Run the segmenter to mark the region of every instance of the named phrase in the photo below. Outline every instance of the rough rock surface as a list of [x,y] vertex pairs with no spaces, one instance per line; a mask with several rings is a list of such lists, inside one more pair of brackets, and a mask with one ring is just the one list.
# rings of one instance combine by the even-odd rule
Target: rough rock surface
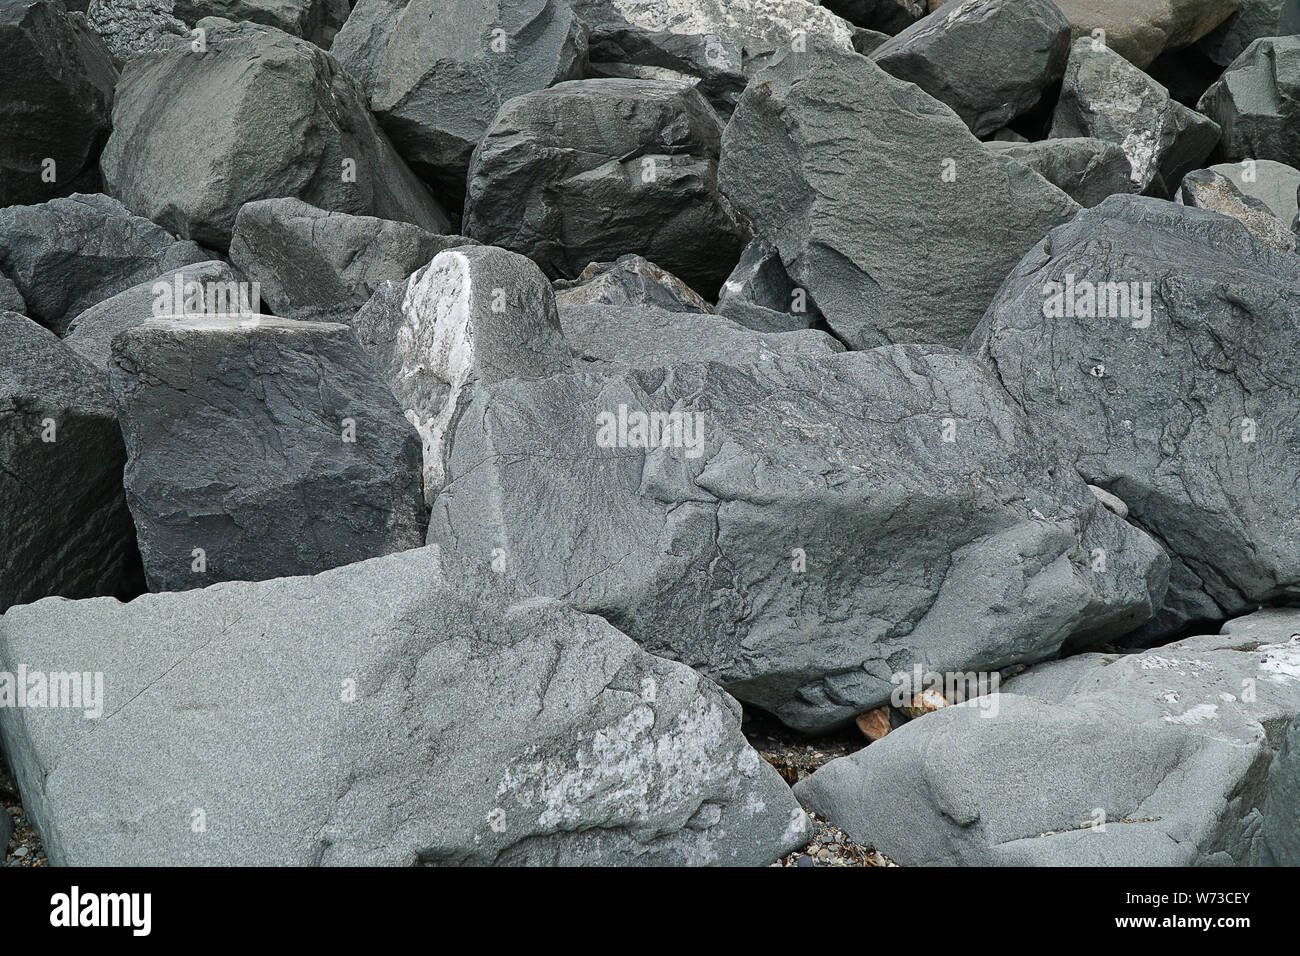
[[646,305],[670,311],[712,313],[712,306],[678,278],[641,256],[630,254],[611,262],[592,263],[574,280],[557,280],[553,283],[557,305]]
[[120,594],[127,598],[138,580],[139,559],[122,486],[123,444],[104,376],[64,346],[52,333],[19,314],[0,311],[0,508],[0,611],[53,594],[74,598]]
[[217,21],[206,37],[207,53],[172,52],[148,54],[129,63],[116,90],[112,134],[100,159],[106,190],[133,211],[180,235],[224,251],[229,244],[236,215],[245,203],[264,198],[295,197],[325,209],[412,222],[439,233],[446,229],[448,217],[399,158],[369,112],[359,89],[333,58],[310,43],[265,25]]
[[1053,655],[1065,644],[1103,640],[1140,624],[1163,594],[1167,564],[1157,545],[1104,509],[1079,479],[1032,440],[1020,415],[980,365],[947,348],[899,346],[802,360],[770,359],[744,368],[713,362],[613,375],[581,374],[479,387],[455,430],[444,487],[434,505],[428,540],[452,554],[498,571],[536,593],[560,597],[606,617],[649,650],[689,664],[797,730],[828,729],[888,700],[894,674],[918,664],[929,670],[984,669]]
[[28,315],[62,335],[68,323],[81,312],[119,292],[162,273],[212,258],[210,254],[191,241],[180,241],[146,219],[131,214],[122,204],[106,196],[77,194],[35,205],[0,208],[0,268],[13,282],[26,302]]
[[862,56],[821,49],[816,56],[788,54],[752,80],[725,132],[719,178],[724,193],[778,252],[792,280],[807,290],[835,333],[856,349],[892,342],[928,342],[961,346],[1014,263],[1048,230],[1073,217],[1079,206],[1028,168],[1015,166],[993,156],[951,111],[912,85],[893,78]]
[[988,142],[988,147],[1033,169],[1084,207],[1089,208],[1098,204],[1108,196],[1133,192],[1136,187],[1131,178],[1132,168],[1125,152],[1119,145],[1105,140],[1086,137],[1070,137],[1022,143],[1003,141]]
[[90,0],[87,10],[87,22],[91,30],[100,36],[111,53],[120,60],[128,61],[146,53],[170,50],[189,52],[193,38],[186,24],[172,14],[172,0]]
[[582,76],[587,52],[587,30],[564,0],[366,0],[361,0],[330,48],[340,64],[360,82],[375,113],[401,155],[424,177],[433,180],[454,206],[462,201],[471,152],[491,125],[499,105],[514,97]]
[[440,253],[428,265],[414,272],[404,284],[385,282],[351,323],[355,334],[392,391],[408,421],[416,428],[423,442],[423,479],[425,496],[431,503],[444,481],[447,444],[476,387],[512,377],[544,376],[568,371],[569,361],[551,287],[534,262],[497,247],[467,246]]
[[1213,165],[1208,169],[1230,178],[1237,189],[1246,195],[1264,202],[1283,223],[1292,223],[1296,220],[1300,190],[1300,170],[1286,164],[1268,160],[1252,160],[1238,163],[1226,163]]
[[175,0],[173,14],[190,24],[195,24],[207,17],[216,17],[234,21],[251,21],[275,27],[287,33],[307,39],[324,49],[329,47],[332,40],[349,16],[351,5],[348,0]]
[[1300,258],[1260,243],[1241,223],[1215,213],[1144,197],[1115,196],[1048,235],[1013,271],[967,348],[984,358],[1045,439],[1056,444],[1088,482],[1112,492],[1128,505],[1131,521],[1153,534],[1176,558],[1159,630],[1166,632],[1200,620],[1222,620],[1270,602],[1300,599],[1300,552],[1295,547],[1300,508],[1295,492],[1300,473],[1295,423],[1300,414],[1300,375],[1290,351],[1275,344],[1291,339],[1300,302]]
[[262,317],[151,319],[113,339],[110,380],[128,454],[124,482],[151,591],[183,590],[228,580],[257,580],[316,571],[419,546],[426,518],[420,486],[419,439],[346,326]]
[[563,82],[548,90],[517,97],[504,104],[476,152],[471,166],[463,232],[483,242],[500,246],[533,258],[551,278],[574,278],[592,261],[609,261],[629,253],[640,254],[673,273],[705,297],[711,297],[736,263],[747,237],[717,190],[717,164],[723,125],[697,90],[676,82],[612,79]]
[[793,359],[825,357],[843,351],[843,346],[826,333],[810,330],[781,333],[758,333],[721,316],[706,316],[643,306],[580,305],[559,307],[560,323],[578,371],[615,372],[635,368],[652,369],[693,362],[713,362],[742,365],[782,356]]
[[0,206],[36,203],[52,197],[98,187],[98,157],[110,130],[110,115],[117,72],[102,41],[80,21],[72,17],[58,0],[0,0],[0,117]]
[[1300,159],[1300,36],[1258,39],[1248,47],[1206,91],[1197,107],[1222,127],[1221,154],[1226,160],[1264,159],[1293,164]]
[[0,271],[0,312],[12,312],[26,315],[26,305],[16,285]]
[[112,340],[121,331],[138,326],[149,319],[176,315],[175,303],[179,297],[182,314],[239,314],[246,303],[251,313],[256,314],[260,311],[251,299],[252,288],[241,288],[239,284],[245,281],[242,275],[221,260],[209,260],[156,276],[104,300],[77,315],[68,325],[62,342],[97,368],[106,371],[111,355]]
[[403,281],[441,251],[475,242],[462,236],[436,234],[414,224],[322,210],[294,198],[254,201],[241,208],[235,222],[230,248],[231,259],[251,280],[259,283],[264,303],[273,314],[292,319],[346,323],[384,281]]
[[1255,39],[1300,34],[1300,3],[1295,0],[1243,0],[1240,9],[1215,30],[1200,40],[1196,47],[1212,61],[1222,67],[1232,63]]
[[126,605],[110,600],[36,603],[0,617],[0,666],[64,669],[70,659],[103,678],[103,715],[94,720],[68,708],[0,709],[0,730],[27,808],[55,865],[400,865],[763,865],[806,843],[812,829],[781,777],[745,743],[737,703],[689,668],[650,656],[603,621],[548,602],[505,594],[490,580],[467,581],[452,569],[443,574],[431,549],[422,549],[305,577],[224,584],[181,594],[148,595]]
[[1300,611],[1263,611],[1229,623],[1220,635],[1198,636],[1134,655],[1088,654],[1035,667],[1002,686],[1003,693],[925,715],[854,755],[832,761],[794,788],[803,804],[900,864],[1153,866],[1234,865],[1300,865],[1295,825],[1300,799],[1293,775],[1296,728],[1300,726]]
[[889,74],[914,84],[953,109],[978,137],[987,135],[1033,109],[1062,77],[1070,47],[1070,25],[1052,0],[953,0],[872,51],[871,58]]
[[808,328],[825,320],[805,291],[792,283],[776,249],[761,239],[755,239],[745,250],[735,268],[720,290],[716,312],[752,329],[764,332],[782,332]]
[[1176,198],[1183,204],[1211,210],[1238,220],[1264,243],[1283,251],[1292,252],[1296,251],[1296,235],[1291,229],[1289,223],[1282,223],[1266,203],[1243,194],[1228,176],[1207,169],[1190,172],[1184,178]]
[[1198,167],[1211,153],[1220,136],[1218,124],[1171,98],[1167,89],[1110,49],[1096,49],[1092,41],[1083,37],[1073,43],[1050,133],[1051,138],[1094,137],[1118,144],[1129,159],[1135,191],[1168,196],[1187,172]]

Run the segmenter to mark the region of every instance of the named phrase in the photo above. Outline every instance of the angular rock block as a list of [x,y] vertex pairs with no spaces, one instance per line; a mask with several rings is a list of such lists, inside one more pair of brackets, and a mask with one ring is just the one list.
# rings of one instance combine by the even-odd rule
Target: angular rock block
[[294,36],[299,36],[326,50],[349,16],[351,7],[349,0],[175,0],[173,10],[175,15],[191,25],[207,17],[218,17],[233,21],[250,21],[275,27]]
[[737,703],[691,669],[648,655],[607,623],[548,602],[504,593],[498,581],[466,579],[456,568],[443,573],[429,548],[303,577],[227,584],[183,593],[147,595],[125,605],[106,599],[76,602],[42,601],[0,617],[0,668],[23,662],[33,671],[78,669],[102,676],[101,717],[66,708],[0,708],[0,732],[27,809],[54,865],[417,865],[764,865],[807,843],[812,828],[779,775],[744,740]]
[[1185,205],[1207,209],[1238,220],[1253,234],[1268,245],[1285,252],[1294,252],[1296,248],[1296,235],[1291,229],[1289,223],[1283,223],[1265,202],[1246,195],[1237,188],[1229,176],[1208,169],[1192,171],[1184,177],[1176,199]]
[[592,261],[608,261],[629,253],[638,253],[674,274],[709,299],[734,266],[748,237],[717,190],[717,164],[723,127],[714,111],[695,89],[673,81],[598,79],[568,82],[506,102],[473,156],[462,231],[484,243],[498,245],[534,259],[551,278],[575,278]]
[[1292,610],[1263,611],[1228,623],[1219,635],[1194,637],[1131,655],[1089,654],[1037,666],[1006,683],[1000,693],[924,715],[853,755],[832,761],[794,788],[807,807],[902,865],[1033,866],[1191,866],[1300,865],[1295,823],[1300,807],[1294,756],[1300,717],[1300,614]]
[[1265,604],[1300,599],[1300,552],[1295,545],[1300,509],[1295,490],[1300,479],[1300,373],[1290,351],[1277,346],[1293,337],[1300,296],[1300,257],[1270,248],[1235,220],[1208,211],[1143,197],[1114,196],[1048,235],[1011,274],[967,348],[985,359],[1039,433],[1073,463],[1085,480],[1122,498],[1136,524],[1152,533],[1176,559],[1159,633],[1170,633],[1198,621],[1226,619]]
[[174,15],[172,0],[90,0],[86,13],[88,26],[102,39],[113,56],[125,62],[148,53],[171,50],[188,53],[194,39],[187,25]]
[[296,197],[323,209],[411,222],[438,233],[450,223],[444,211],[404,164],[368,110],[360,89],[334,59],[309,42],[260,24],[218,22],[206,34],[207,53],[157,52],[131,60],[116,90],[112,134],[100,159],[106,190],[133,211],[180,235],[222,251],[229,246],[236,215],[245,203],[265,198]]
[[1206,91],[1197,107],[1222,127],[1221,158],[1236,161],[1250,159],[1275,161],[1295,165],[1300,158],[1300,50],[1300,36],[1262,38],[1251,44]]
[[991,669],[1121,634],[1144,622],[1164,594],[1167,560],[1156,543],[1103,508],[1078,478],[1031,437],[1024,419],[979,364],[940,347],[902,346],[809,359],[770,359],[743,367],[710,362],[608,375],[583,374],[479,386],[454,433],[443,489],[434,504],[428,539],[450,555],[496,569],[528,589],[603,615],[651,651],[696,667],[744,700],[804,732],[832,728],[890,699],[893,674],[919,664],[934,670]]
[[557,306],[595,305],[622,306],[648,306],[669,311],[703,313],[712,313],[712,306],[678,278],[641,256],[630,254],[613,262],[589,264],[575,280],[557,280],[553,283]]
[[187,317],[180,319],[150,319],[117,335],[112,344],[110,379],[128,455],[124,478],[150,591],[183,590],[229,580],[257,580],[318,571],[420,545],[425,522],[420,476],[419,439],[346,326],[263,317]]
[[125,452],[103,370],[98,372],[45,329],[22,315],[0,311],[0,498],[0,611],[50,595],[78,598],[105,595],[133,596],[140,588],[139,558],[122,485]]
[[1111,195],[1132,193],[1137,188],[1131,179],[1132,169],[1128,158],[1120,145],[1100,139],[1085,137],[1070,137],[1022,143],[1012,142],[990,142],[986,145],[1000,154],[1028,166],[1066,193],[1083,207],[1091,208]]
[[230,249],[231,260],[258,286],[269,311],[282,317],[307,321],[348,322],[384,281],[403,281],[441,251],[475,242],[467,237],[433,233],[414,224],[326,211],[295,199],[269,199],[246,204],[236,217]]
[[745,250],[735,268],[720,290],[716,312],[752,329],[763,332],[783,332],[805,329],[824,322],[824,318],[805,290],[794,285],[785,269],[777,250],[762,239],[755,239]]
[[864,56],[820,48],[807,54],[787,53],[750,83],[724,135],[719,179],[724,194],[778,252],[791,279],[808,292],[834,332],[854,349],[893,343],[929,342],[957,347],[965,341],[1011,268],[1048,230],[1073,217],[1079,206],[1028,168],[1012,166],[991,155],[953,112],[911,84],[892,78]]
[[98,157],[110,132],[110,118],[117,72],[103,42],[56,0],[3,0],[0,4],[0,118],[0,206],[31,204],[76,191],[98,188]]

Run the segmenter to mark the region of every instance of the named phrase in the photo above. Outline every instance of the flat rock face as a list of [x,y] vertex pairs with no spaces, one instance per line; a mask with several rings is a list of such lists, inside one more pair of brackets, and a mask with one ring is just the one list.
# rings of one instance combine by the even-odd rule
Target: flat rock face
[[689,664],[794,728],[811,732],[836,726],[890,698],[892,675],[918,664],[928,669],[983,669],[1052,655],[1066,642],[1102,641],[1141,623],[1163,596],[1167,561],[1153,541],[1103,508],[1079,480],[1031,439],[1023,420],[981,366],[948,349],[914,346],[799,360],[772,358],[744,367],[712,363],[606,375],[584,374],[479,387],[454,434],[444,487],[434,505],[428,541],[470,562],[493,567],[535,593],[557,596],[606,617],[649,650]]
[[678,312],[712,313],[712,306],[677,277],[641,256],[630,254],[611,262],[592,263],[574,280],[556,280],[553,284],[558,305],[643,305]]
[[582,76],[587,54],[587,30],[565,0],[411,0],[403,4],[388,0],[361,0],[330,49],[341,65],[361,82],[372,108],[400,153],[421,174],[436,181],[454,205],[462,201],[471,152],[489,128],[499,106],[508,99]]
[[1197,107],[1222,126],[1221,154],[1227,160],[1265,159],[1294,164],[1300,156],[1300,44],[1300,36],[1257,39],[1229,66],[1220,79],[1209,87]]
[[130,61],[116,90],[112,133],[101,160],[106,190],[134,211],[178,234],[222,251],[229,246],[236,214],[245,203],[264,198],[295,197],[325,209],[411,222],[435,232],[446,231],[448,217],[396,154],[368,110],[361,92],[333,58],[312,44],[261,24],[215,22],[206,35],[207,52],[200,55],[183,52],[153,53]]
[[103,195],[75,195],[35,205],[0,208],[0,269],[13,281],[26,303],[28,315],[61,335],[78,314],[114,295],[163,272],[210,259],[212,255],[190,241],[180,241],[146,219],[131,214],[120,202]]
[[1084,207],[1089,209],[1111,195],[1131,193],[1137,188],[1132,179],[1132,167],[1122,147],[1106,140],[1087,137],[1072,137],[1021,143],[1004,141],[986,143],[988,147],[1033,169]]
[[552,278],[575,278],[592,261],[608,261],[629,253],[640,254],[677,276],[702,295],[712,297],[739,257],[747,237],[717,189],[717,168],[722,126],[715,112],[694,88],[676,82],[612,79],[568,82],[506,102],[473,157],[462,231],[476,239],[529,256]]
[[929,342],[957,346],[964,342],[1013,264],[1049,229],[1073,217],[1079,206],[1028,168],[1010,165],[990,154],[953,112],[912,85],[895,79],[861,56],[820,49],[816,55],[789,53],[753,79],[725,132],[719,178],[724,193],[778,251],[789,276],[809,293],[833,330],[855,349],[893,342]]
[[833,355],[844,350],[838,341],[823,332],[811,330],[767,334],[751,330],[723,317],[666,311],[651,306],[560,306],[560,320],[577,371],[615,372],[635,368],[651,369],[692,362],[715,362],[738,365],[775,358],[815,358]]
[[423,446],[423,482],[426,499],[431,503],[444,482],[448,443],[477,386],[515,377],[542,377],[567,371],[571,357],[563,339],[551,286],[534,263],[521,256],[496,247],[467,246],[441,253],[401,284],[386,282],[352,321],[354,333],[395,396],[406,417],[421,435]]
[[283,317],[309,321],[348,322],[384,281],[402,281],[441,251],[474,242],[466,237],[436,234],[414,224],[323,210],[296,199],[267,199],[244,205],[236,218],[230,249],[231,260],[258,286],[269,311]]
[[1050,137],[1094,137],[1120,145],[1129,159],[1135,191],[1168,196],[1187,172],[1198,167],[1210,154],[1221,135],[1218,124],[1171,98],[1167,89],[1110,49],[1097,47],[1091,39],[1081,38],[1072,46],[1060,97],[1053,118]]
[[191,25],[207,17],[218,17],[234,21],[251,21],[275,27],[293,35],[302,37],[326,50],[349,16],[350,6],[348,0],[175,0],[173,10],[175,15]]
[[1226,66],[1235,60],[1255,39],[1300,34],[1300,4],[1295,0],[1243,0],[1239,10],[1197,44],[1197,48],[1219,66]]
[[794,788],[809,809],[903,865],[1241,866],[1300,864],[1295,825],[1300,799],[1293,772],[1300,715],[1300,612],[1261,611],[1226,625],[1220,635],[1195,637],[1132,655],[1090,654],[1038,666],[1011,680],[1000,694],[926,714],[851,756],[833,760]]
[[1070,25],[1052,0],[953,0],[872,51],[871,58],[889,74],[914,84],[953,109],[977,136],[985,136],[1033,109],[1063,74],[1070,45]]
[[1285,252],[1294,252],[1296,248],[1296,234],[1276,216],[1267,204],[1244,194],[1235,185],[1230,177],[1211,170],[1195,170],[1184,177],[1177,198],[1182,204],[1211,210],[1238,220],[1253,234],[1268,245]]
[[0,611],[53,594],[74,598],[120,594],[128,598],[138,585],[139,559],[121,482],[125,453],[105,378],[45,329],[20,314],[0,311],[0,468]]
[[1286,601],[1300,595],[1300,555],[1294,544],[1300,525],[1300,506],[1294,490],[1300,475],[1300,377],[1290,351],[1276,345],[1291,340],[1300,303],[1300,258],[1262,244],[1240,223],[1221,215],[1148,198],[1117,195],[1053,232],[1013,271],[967,348],[985,359],[1039,432],[1072,460],[1083,478],[1126,501],[1134,523],[1151,532],[1175,558],[1169,595],[1159,622],[1165,632],[1199,620],[1220,620],[1272,601]]
[[295,322],[263,316],[242,318],[188,316],[181,320],[151,319],[113,339],[110,380],[128,454],[124,480],[151,591],[183,590],[228,580],[256,580],[317,571],[420,545],[425,522],[420,476],[419,439],[346,326]]
[[34,203],[98,185],[97,158],[110,132],[110,117],[117,74],[108,49],[84,24],[69,17],[63,5],[52,0],[2,0],[0,8],[0,114],[0,206]]
[[0,708],[0,730],[28,810],[55,865],[367,865],[764,865],[807,843],[811,827],[778,774],[744,741],[737,703],[690,669],[646,654],[605,622],[534,598],[512,598],[493,582],[440,571],[434,551],[422,549],[306,577],[225,584],[180,594],[148,595],[124,606],[112,600],[39,602],[0,617],[0,666],[46,672],[76,665],[102,677],[101,717],[66,708]]

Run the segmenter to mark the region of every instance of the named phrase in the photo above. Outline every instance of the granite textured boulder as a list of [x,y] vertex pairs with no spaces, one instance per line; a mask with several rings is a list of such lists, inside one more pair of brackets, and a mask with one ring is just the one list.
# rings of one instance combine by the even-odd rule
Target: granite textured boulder
[[117,74],[110,54],[100,39],[56,0],[3,0],[0,4],[0,101],[0,206],[28,204],[98,186],[98,156],[110,132],[110,117]]
[[1012,165],[991,154],[950,110],[914,86],[889,76],[867,58],[824,48],[815,55],[786,54],[751,81],[724,135],[719,178],[724,193],[778,252],[791,279],[807,291],[835,333],[855,349],[893,342],[925,342],[961,346],[1011,268],[1049,229],[1073,217],[1079,206],[1027,167]]
[[116,90],[112,133],[100,159],[106,190],[131,209],[181,236],[223,251],[228,247],[236,215],[245,203],[264,198],[295,197],[325,209],[411,222],[435,232],[443,232],[450,220],[397,155],[367,108],[360,90],[334,59],[309,42],[260,24],[217,22],[206,34],[207,53],[171,52],[149,54],[130,61]]
[[510,595],[491,579],[467,580],[454,568],[444,572],[429,548],[303,577],[223,584],[184,593],[148,595],[124,605],[111,600],[38,602],[0,617],[0,666],[102,673],[101,716],[65,708],[0,708],[0,732],[26,808],[54,865],[381,865],[765,865],[807,842],[812,828],[779,775],[744,741],[736,702],[689,668],[648,655],[607,623],[547,601]]
[[[63,340],[66,345],[97,368],[106,371],[111,355],[111,341],[121,331],[141,325],[150,318],[171,317],[181,314],[259,314],[252,286],[244,286],[244,277],[222,260],[209,260],[159,275],[131,287],[83,311],[68,324]],[[179,313],[174,304],[178,301],[182,304]]]
[[1290,223],[1283,223],[1265,202],[1243,194],[1228,176],[1207,169],[1192,171],[1184,177],[1176,198],[1185,205],[1206,209],[1237,219],[1253,234],[1268,245],[1283,251],[1292,252],[1296,251],[1296,235],[1291,229]]
[[1174,558],[1169,595],[1152,635],[1167,633],[1201,620],[1219,621],[1269,602],[1300,599],[1300,552],[1295,547],[1300,508],[1294,489],[1300,480],[1300,375],[1289,351],[1276,345],[1291,338],[1300,301],[1300,256],[1270,248],[1235,220],[1204,210],[1144,197],[1114,196],[1048,235],[1012,273],[967,347],[984,359],[1045,439],[1055,444],[1089,483],[1110,491],[1127,504],[1131,520],[1160,540]]
[[191,241],[180,241],[146,219],[133,215],[116,200],[100,194],[75,195],[35,205],[0,208],[0,269],[13,281],[26,303],[28,315],[62,335],[78,313],[134,285],[167,271],[210,259],[212,255]]
[[812,732],[834,727],[890,699],[893,674],[919,665],[934,670],[988,669],[1051,656],[1065,646],[1104,640],[1139,625],[1162,598],[1168,562],[1156,544],[1102,507],[1079,479],[1031,438],[1023,418],[980,364],[940,347],[897,346],[806,359],[768,358],[744,366],[705,362],[616,374],[577,374],[479,387],[455,430],[443,488],[434,504],[428,539],[450,555],[496,569],[525,588],[601,614],[650,651],[691,665],[795,729]]
[[402,281],[440,252],[474,242],[462,236],[436,234],[414,224],[322,210],[294,198],[260,200],[244,205],[236,218],[230,248],[231,261],[258,284],[264,301],[272,314],[292,319],[346,323],[384,281]]
[[550,285],[535,264],[522,256],[492,246],[467,246],[440,253],[430,263],[414,272],[404,284],[385,282],[353,319],[353,332],[390,387],[406,417],[420,435],[423,445],[423,483],[426,499],[431,503],[444,482],[447,445],[477,386],[515,377],[544,376],[568,371],[569,359]]
[[257,580],[316,571],[419,546],[426,520],[420,478],[420,440],[346,325],[296,322],[269,317],[191,317],[150,320],[122,332],[113,340],[109,375],[128,455],[124,480],[150,591],[183,590],[229,580]]
[[608,261],[632,252],[643,256],[676,275],[705,297],[712,297],[735,264],[747,238],[717,188],[717,166],[722,130],[718,116],[696,89],[678,82],[619,79],[599,79],[567,82],[505,102],[475,153],[470,171],[463,232],[485,243],[501,246],[534,259],[551,278],[575,278],[592,261]]
[[1097,49],[1092,40],[1084,37],[1074,42],[1050,132],[1051,138],[1094,137],[1120,145],[1129,159],[1135,191],[1168,197],[1186,172],[1199,167],[1215,147],[1221,133],[1218,124],[1171,98],[1167,89],[1109,48]]
[[1256,39],[1300,34],[1300,0],[1243,0],[1239,10],[1213,31],[1197,43],[1197,48],[1216,64],[1222,67],[1229,65]]
[[1236,163],[1213,164],[1209,169],[1230,179],[1235,187],[1244,194],[1264,202],[1282,222],[1291,223],[1296,220],[1300,190],[1300,170],[1286,164],[1268,160],[1248,160]]
[[760,333],[720,316],[702,315],[642,306],[579,305],[559,307],[560,322],[577,371],[616,372],[634,368],[653,369],[688,363],[709,362],[745,365],[778,357],[815,359],[844,351],[843,346],[831,336],[816,330],[778,333]]
[[926,0],[821,0],[821,4],[855,25],[894,35],[907,28],[927,14]]
[[190,51],[193,38],[186,24],[172,14],[172,0],[90,0],[87,10],[87,24],[103,41],[113,56],[123,61],[128,61],[146,53],[169,50]]
[[553,283],[557,305],[645,305],[670,311],[712,313],[712,306],[677,277],[639,255],[629,254],[612,262],[592,263],[574,280],[557,280]]
[[1208,88],[1197,107],[1222,127],[1221,155],[1227,160],[1264,159],[1294,164],[1300,157],[1300,36],[1257,39],[1228,67],[1220,78]]
[[1088,654],[1037,666],[1003,685],[1003,693],[942,709],[907,724],[853,755],[832,761],[794,788],[805,806],[901,865],[1121,866],[1300,865],[1295,825],[1300,809],[1300,791],[1282,770],[1294,768],[1292,750],[1300,722],[1300,611],[1262,611],[1229,623],[1221,634],[1188,638],[1147,652],[1126,655]]
[[716,312],[752,329],[764,332],[782,332],[808,328],[825,320],[804,289],[794,285],[785,269],[777,250],[762,239],[756,239],[747,246],[735,268],[720,290]]
[[361,0],[331,46],[332,55],[360,82],[375,113],[401,155],[417,172],[433,182],[454,207],[462,201],[471,153],[490,126],[498,107],[508,99],[584,75],[587,47],[586,29],[565,0]]
[[275,27],[287,33],[304,38],[326,50],[348,17],[352,6],[348,0],[174,0],[173,14],[192,26],[207,17],[216,17],[234,21],[250,21]]
[[0,611],[50,595],[78,598],[105,595],[131,596],[139,587],[139,558],[122,485],[125,452],[105,376],[63,345],[52,333],[22,315],[0,311],[0,460]]
[[953,0],[872,51],[871,58],[889,74],[914,84],[953,109],[977,136],[986,136],[1033,109],[1062,77],[1070,47],[1070,24],[1052,0]]
[[1022,143],[995,140],[986,144],[989,148],[1034,170],[1085,208],[1095,206],[1110,195],[1132,193],[1136,187],[1131,178],[1132,168],[1128,158],[1121,146],[1105,140],[1086,137],[1070,137]]

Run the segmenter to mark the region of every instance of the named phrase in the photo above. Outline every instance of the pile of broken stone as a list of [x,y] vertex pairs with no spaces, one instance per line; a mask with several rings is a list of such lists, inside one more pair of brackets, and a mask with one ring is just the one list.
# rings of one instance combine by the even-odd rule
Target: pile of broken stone
[[[809,842],[808,810],[900,864],[1300,864],[1300,575],[1300,269],[1295,230],[1300,131],[1300,10],[1292,0],[827,0],[97,0],[0,0],[0,740],[24,805],[54,864],[770,864]],[[873,741],[790,786],[741,734],[742,707],[809,736],[861,725]]]

